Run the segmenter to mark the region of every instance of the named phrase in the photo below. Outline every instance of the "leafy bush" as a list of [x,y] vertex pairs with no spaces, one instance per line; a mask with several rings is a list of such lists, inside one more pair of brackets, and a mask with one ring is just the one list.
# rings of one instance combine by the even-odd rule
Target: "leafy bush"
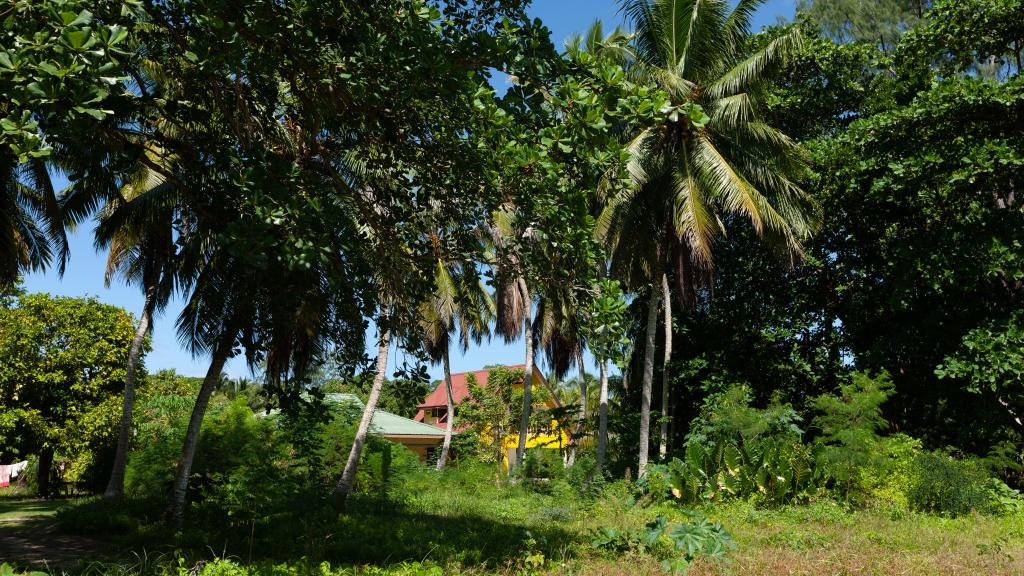
[[1004,440],[993,445],[989,450],[986,456],[979,461],[988,470],[990,474],[1018,487],[1024,485],[1024,453],[1016,443],[1008,440]]
[[767,503],[776,504],[803,499],[815,491],[820,474],[816,470],[814,449],[801,443],[800,417],[790,406],[774,403],[763,409],[751,407],[752,393],[746,386],[734,386],[722,392],[712,394],[705,400],[698,416],[692,421],[683,459],[673,459],[667,466],[652,468],[644,486],[655,500],[665,492],[684,502],[717,501],[737,497],[755,497]]
[[684,460],[674,459],[668,466],[673,496],[685,502],[718,501],[729,498],[754,496],[769,504],[779,504],[804,499],[814,492],[819,475],[815,467],[815,456],[811,448],[797,441],[780,438],[771,438],[740,445],[720,442],[709,449],[697,443],[688,443]]
[[1019,490],[1011,488],[1000,480],[991,477],[986,484],[986,492],[989,502],[990,509],[993,513],[1001,515],[1014,514],[1024,511],[1024,498]]
[[922,441],[903,434],[896,434],[882,438],[875,444],[876,456],[870,459],[870,465],[862,467],[859,471],[858,484],[864,487],[868,494],[877,500],[891,504],[904,511],[909,507],[908,494],[915,482],[917,471],[915,460],[922,450]]
[[986,476],[975,462],[955,459],[942,453],[925,452],[918,455],[915,460],[916,479],[908,493],[909,504],[913,510],[938,513],[955,517],[974,511],[985,512],[991,510],[992,497],[988,489],[989,483]]
[[634,485],[635,491],[642,501],[646,503],[659,503],[669,498],[673,487],[672,476],[672,472],[669,465],[659,464],[649,464],[646,475],[637,479]]
[[[347,458],[361,412],[356,405],[340,404],[327,406],[316,402],[298,402],[287,411],[268,415],[254,413],[242,395],[231,401],[219,394],[213,398],[204,422],[193,466],[189,492],[193,508],[192,517],[202,524],[210,521],[234,523],[261,522],[273,511],[320,510]],[[130,455],[126,476],[126,491],[132,498],[153,501],[157,507],[169,492],[192,407],[192,400],[171,394],[157,394],[141,402],[137,420],[139,448]],[[419,466],[414,454],[381,438],[369,437],[356,478],[356,493],[386,495],[391,472],[398,467]]]
[[771,403],[767,408],[759,409],[751,406],[753,399],[752,390],[746,385],[734,385],[721,392],[710,394],[703,402],[698,415],[690,424],[686,442],[710,445],[725,442],[744,444],[766,437],[775,438],[800,439],[804,431],[800,428],[803,419],[787,404]]
[[134,418],[136,434],[134,440],[136,448],[130,455],[126,471],[126,493],[137,498],[164,498],[169,493],[175,470],[175,463],[180,454],[180,448],[186,432],[188,421],[194,402],[192,398],[178,395],[171,391],[156,393],[140,401],[136,408]]
[[564,467],[559,451],[541,448],[535,448],[526,450],[522,466],[517,472],[522,478],[527,480],[548,479],[548,480],[561,477]]
[[733,546],[732,538],[720,523],[708,521],[704,516],[694,514],[695,518],[692,522],[680,523],[670,522],[662,515],[649,522],[642,528],[631,530],[623,530],[616,528],[602,528],[592,532],[591,545],[597,550],[619,555],[627,553],[651,555],[662,562],[662,569],[669,573],[683,573],[694,560],[701,557],[720,558]]
[[590,450],[581,450],[572,466],[564,471],[563,475],[568,485],[572,487],[577,495],[595,497],[600,493],[606,483],[606,479],[602,472],[597,466],[596,456]]
[[280,463],[288,450],[277,427],[266,418],[256,418],[244,398],[239,398],[221,407],[205,421],[192,471],[190,486],[196,510],[214,520],[225,514],[232,522],[248,522],[263,518],[273,504],[283,502],[298,480],[283,473]]
[[826,394],[813,399],[812,404],[820,413],[813,421],[813,426],[819,430],[821,435],[819,439],[825,447],[820,453],[819,461],[824,471],[845,497],[849,498],[855,489],[860,489],[858,470],[876,464],[879,452],[877,446],[880,440],[879,431],[888,425],[882,416],[881,406],[893,392],[893,385],[888,375],[884,372],[875,377],[859,372],[853,374],[851,383],[840,385],[839,395]]

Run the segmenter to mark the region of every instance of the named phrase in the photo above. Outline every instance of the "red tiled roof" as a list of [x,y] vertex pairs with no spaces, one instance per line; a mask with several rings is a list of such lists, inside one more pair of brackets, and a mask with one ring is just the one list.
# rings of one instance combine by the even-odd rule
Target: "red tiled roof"
[[[485,369],[470,372],[456,373],[451,374],[453,400],[456,405],[470,396],[467,381],[467,375],[474,374],[477,385],[486,386],[490,369]],[[447,403],[445,386],[443,379],[423,402],[417,406],[420,410],[414,419],[418,421],[423,421],[425,415],[423,410],[435,407],[446,407]],[[526,369],[524,364],[505,366],[510,369]]]

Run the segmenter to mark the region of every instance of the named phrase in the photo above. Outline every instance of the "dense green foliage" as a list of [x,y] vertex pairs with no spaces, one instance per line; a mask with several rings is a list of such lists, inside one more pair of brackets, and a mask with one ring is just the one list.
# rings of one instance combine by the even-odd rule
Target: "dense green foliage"
[[[882,414],[898,430],[923,439],[928,448],[952,447],[982,457],[1000,445],[1009,480],[1022,442],[1017,396],[1008,392],[1015,379],[1014,325],[1021,294],[1019,181],[1021,177],[1020,78],[1014,49],[1019,46],[1020,26],[982,25],[986,18],[1009,17],[1020,3],[980,2],[941,2],[885,49],[866,43],[837,43],[819,36],[820,26],[806,17],[797,23],[809,38],[798,56],[771,87],[767,114],[781,129],[803,142],[812,155],[814,175],[805,183],[823,205],[822,229],[808,247],[806,260],[791,269],[780,265],[741,226],[730,227],[731,239],[717,254],[718,271],[705,303],[676,330],[673,368],[677,421],[696,417],[703,398],[734,382],[751,386],[756,406],[767,406],[774,397],[809,418],[813,399],[849,383],[853,370],[889,373],[893,388]],[[771,29],[752,40],[758,47],[782,33]],[[998,73],[986,73],[983,66],[995,62]],[[683,438],[686,428],[676,427],[677,442]]]
[[[306,558],[304,570],[334,573],[330,564],[395,561],[411,574],[467,566],[535,573],[553,569],[557,551],[623,555],[673,572],[724,555],[731,539],[723,526],[681,507],[750,506],[748,512],[867,508],[895,517],[1021,515],[1024,474],[1024,315],[1024,206],[1019,195],[1024,176],[1024,4],[1018,0],[803,0],[797,21],[751,33],[756,1],[622,0],[627,31],[594,26],[560,52],[523,0],[256,0],[244,2],[14,1],[0,13],[0,459],[34,454],[47,472],[55,456],[94,491],[112,468],[108,501],[89,501],[63,512],[59,521],[74,531],[120,533],[128,548],[171,542],[187,556],[216,543],[248,563],[222,559],[193,570],[206,576],[262,573],[252,562]],[[492,334],[525,343],[527,371],[496,368],[451,415],[468,430],[446,440],[436,471],[420,464],[411,451],[367,433],[375,408],[412,416],[429,389],[425,362],[440,363],[449,379],[451,346],[480,343]],[[96,247],[109,251],[105,278],[136,284],[146,297],[140,322],[118,309],[87,300],[21,294],[14,286],[20,274],[66,263],[66,230],[93,217]],[[210,362],[206,378],[144,373],[140,361],[154,315],[177,296],[186,303],[175,323],[182,345]],[[574,388],[531,386],[536,360],[560,379],[578,369]],[[572,429],[569,443],[524,451],[530,433],[559,434],[554,421]],[[239,355],[259,381],[226,380],[224,362]],[[366,412],[324,396],[341,391],[366,399]],[[371,327],[380,346],[375,373],[365,351]],[[409,360],[387,375],[393,345]],[[586,349],[597,359],[597,379],[587,378]],[[797,547],[815,539],[774,534]],[[121,413],[119,449],[109,463]],[[519,466],[506,478],[498,463]]]
[[[67,481],[88,481],[92,487],[103,482],[111,441],[116,420],[128,349],[133,333],[133,317],[122,309],[85,298],[55,298],[45,294],[21,295],[11,307],[0,307],[0,354],[4,359],[0,366],[0,401],[4,407],[0,415],[0,459],[21,458],[35,454],[45,454],[44,467],[52,465],[55,454],[67,462]],[[43,478],[39,489],[46,495],[50,485]]]

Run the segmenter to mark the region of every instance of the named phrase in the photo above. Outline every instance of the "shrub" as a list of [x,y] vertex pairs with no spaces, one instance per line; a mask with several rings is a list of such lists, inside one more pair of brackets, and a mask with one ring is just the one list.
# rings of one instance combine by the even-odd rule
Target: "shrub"
[[597,550],[611,553],[617,556],[627,553],[649,555],[662,561],[662,570],[671,573],[683,573],[692,561],[700,557],[721,558],[733,545],[732,538],[722,525],[716,522],[711,522],[701,515],[694,514],[694,520],[686,523],[671,523],[663,516],[659,516],[640,529],[624,530],[616,528],[604,528],[593,531],[591,545]]
[[274,503],[283,502],[284,498],[298,482],[282,472],[281,462],[284,458],[286,447],[274,423],[265,418],[256,418],[244,398],[239,398],[221,407],[204,422],[199,448],[193,466],[190,488],[196,501],[195,505],[212,518],[225,514],[235,521],[247,522],[263,517]]
[[993,476],[1001,479],[1005,482],[1019,487],[1024,485],[1024,454],[1016,443],[1005,439],[991,446],[987,454],[980,462],[989,472]]
[[914,510],[938,513],[954,517],[974,511],[986,512],[991,510],[991,497],[988,490],[988,479],[975,462],[955,459],[942,453],[925,452],[918,455],[915,459],[916,478],[907,495],[910,506]]
[[915,461],[922,450],[921,441],[904,434],[896,434],[880,439],[875,446],[877,454],[871,460],[871,464],[860,469],[857,483],[865,488],[870,496],[876,499],[893,505],[905,511],[909,506],[908,495],[915,481],[917,468]]
[[164,498],[169,493],[175,470],[175,463],[180,454],[181,445],[185,435],[189,417],[195,401],[191,398],[177,395],[172,392],[165,394],[155,394],[141,401],[137,407],[134,416],[136,431],[134,442],[136,448],[129,456],[125,481],[127,494],[139,498]]
[[763,409],[750,406],[752,395],[747,386],[734,386],[722,392],[711,394],[704,402],[698,416],[692,421],[683,459],[674,459],[665,467],[656,467],[648,475],[645,486],[653,498],[670,490],[674,497],[685,502],[717,501],[737,497],[755,497],[768,503],[779,504],[805,498],[815,491],[819,475],[816,470],[813,449],[801,442],[800,416],[788,405],[774,403]]
[[823,395],[813,399],[812,404],[820,413],[813,421],[813,426],[821,431],[820,440],[825,447],[821,452],[819,461],[825,472],[845,497],[849,498],[855,489],[861,489],[858,474],[859,469],[875,465],[878,458],[879,431],[888,425],[882,416],[881,406],[893,392],[893,385],[887,373],[882,373],[875,378],[859,372],[853,374],[852,383],[840,385],[839,395]]
[[691,421],[686,443],[698,443],[706,446],[726,442],[745,444],[765,437],[776,438],[799,439],[803,433],[801,427],[802,419],[790,405],[773,402],[763,409],[752,407],[753,396],[750,387],[743,385],[734,385],[723,391],[711,394],[704,400],[697,417]]
[[735,497],[753,497],[766,503],[775,505],[805,499],[816,491],[820,476],[815,467],[815,457],[811,448],[795,440],[780,438],[767,438],[742,445],[720,443],[708,449],[696,443],[687,444],[685,460],[674,459],[668,466],[672,495],[685,502],[719,501]]
[[564,468],[562,460],[559,452],[554,450],[539,448],[527,449],[521,470],[521,474],[524,478],[541,479],[551,479],[560,477]]
[[672,492],[673,487],[672,472],[669,465],[659,464],[649,464],[646,475],[637,479],[634,485],[637,495],[644,498],[648,503],[658,503],[667,499]]
[[994,478],[990,478],[986,484],[985,488],[989,503],[990,509],[993,513],[1001,515],[1019,513],[1024,510],[1024,498],[1019,490],[1011,488],[999,479]]

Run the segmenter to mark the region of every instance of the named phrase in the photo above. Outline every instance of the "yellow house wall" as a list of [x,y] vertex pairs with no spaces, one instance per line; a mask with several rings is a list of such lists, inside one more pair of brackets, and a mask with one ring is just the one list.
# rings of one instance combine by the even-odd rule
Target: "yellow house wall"
[[[564,430],[557,420],[552,420],[552,432],[543,434],[528,434],[526,441],[526,449],[535,448],[541,448],[558,450],[569,445],[570,441],[570,434]],[[501,442],[503,456],[501,466],[504,473],[509,471],[509,461],[508,457],[509,451],[518,448],[518,432],[504,436]],[[533,382],[543,382],[539,384],[533,384],[533,390],[543,386],[546,380],[540,371],[534,366],[533,375]],[[479,442],[486,446],[492,444],[493,439],[487,432],[480,435]],[[535,405],[534,409],[541,408],[554,408],[555,404],[548,402],[546,406],[542,407]],[[516,388],[522,388],[523,384],[518,384]]]
[[[568,446],[570,442],[570,437],[557,420],[552,420],[552,433],[538,434],[527,434],[525,449],[540,448],[558,450]],[[518,448],[519,442],[518,433],[506,435],[502,442],[503,456],[501,465],[503,471],[508,472],[510,468],[509,463],[509,452]]]

